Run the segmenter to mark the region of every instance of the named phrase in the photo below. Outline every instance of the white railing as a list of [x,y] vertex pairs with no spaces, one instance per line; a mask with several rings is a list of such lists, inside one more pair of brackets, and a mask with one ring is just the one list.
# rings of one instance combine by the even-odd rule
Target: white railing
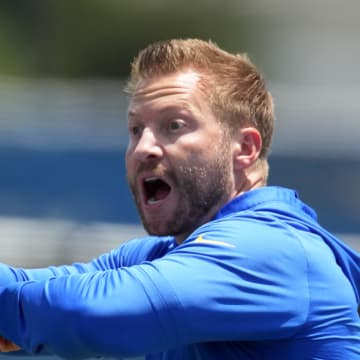
[[[1,247],[0,262],[4,262],[15,266],[28,267],[34,267],[45,266],[53,264],[68,264],[79,261],[87,261],[105,252],[117,247],[122,243],[132,238],[145,235],[144,229],[139,225],[96,223],[83,224],[70,221],[52,220],[34,220],[19,218],[10,218],[2,217],[0,220],[0,237]],[[338,236],[353,247],[360,251],[360,234],[341,234]]]

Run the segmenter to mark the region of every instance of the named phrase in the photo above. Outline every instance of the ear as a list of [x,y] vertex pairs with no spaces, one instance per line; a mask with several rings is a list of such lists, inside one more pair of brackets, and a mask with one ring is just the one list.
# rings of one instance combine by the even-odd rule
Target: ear
[[239,129],[237,136],[234,140],[235,141],[234,154],[234,170],[242,170],[247,168],[254,164],[258,158],[260,154],[262,146],[262,139],[260,133],[256,128],[252,127],[247,127]]

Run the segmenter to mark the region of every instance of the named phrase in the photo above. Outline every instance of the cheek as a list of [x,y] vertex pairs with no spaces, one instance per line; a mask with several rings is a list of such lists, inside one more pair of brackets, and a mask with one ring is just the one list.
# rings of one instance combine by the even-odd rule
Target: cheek
[[190,134],[181,138],[180,138],[175,142],[166,146],[167,155],[171,155],[179,159],[187,160],[202,157],[210,150],[214,143],[214,139],[208,139],[203,137],[196,134]]
[[128,148],[125,154],[125,164],[126,172],[129,173],[133,167],[133,152]]

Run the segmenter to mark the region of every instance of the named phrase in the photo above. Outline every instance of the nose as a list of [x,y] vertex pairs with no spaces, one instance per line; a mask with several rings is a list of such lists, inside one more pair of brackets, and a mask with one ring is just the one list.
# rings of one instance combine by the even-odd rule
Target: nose
[[163,154],[163,150],[161,145],[159,141],[151,129],[145,128],[142,133],[134,147],[134,151],[133,154],[136,159],[143,162],[145,161],[154,160],[161,158]]

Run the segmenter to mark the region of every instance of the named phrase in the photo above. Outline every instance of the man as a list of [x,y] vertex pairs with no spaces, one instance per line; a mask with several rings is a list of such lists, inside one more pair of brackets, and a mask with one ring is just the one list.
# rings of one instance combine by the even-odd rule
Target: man
[[190,39],[165,41],[151,45],[142,51],[134,62],[129,90],[131,96],[128,115],[129,143],[126,158],[128,180],[145,228],[152,236],[131,241],[87,264],[30,270],[14,269],[2,264],[0,271],[0,333],[3,337],[3,350],[16,345],[32,353],[44,351],[72,359],[94,356],[118,357],[144,355],[149,359],[302,359],[351,360],[360,358],[360,320],[357,312],[360,290],[359,255],[321,228],[312,209],[300,201],[296,193],[288,189],[266,186],[268,171],[267,156],[271,141],[274,114],[272,99],[255,67],[245,56],[229,54],[210,42]]

